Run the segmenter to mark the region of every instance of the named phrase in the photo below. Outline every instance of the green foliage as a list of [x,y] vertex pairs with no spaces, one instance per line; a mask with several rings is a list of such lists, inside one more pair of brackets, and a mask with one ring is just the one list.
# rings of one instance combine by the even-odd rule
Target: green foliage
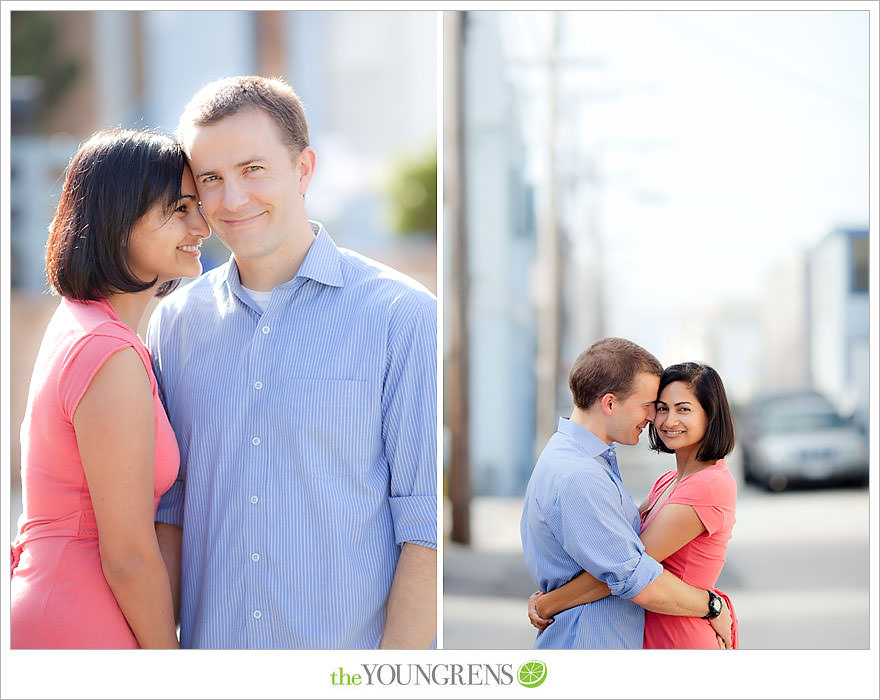
[[42,81],[42,92],[37,118],[40,122],[46,117],[73,85],[80,73],[80,66],[78,62],[63,54],[60,44],[61,19],[58,13],[52,12],[24,11],[13,11],[11,15],[11,76],[34,76]]
[[396,232],[403,235],[418,234],[427,234],[437,238],[437,160],[436,147],[432,147],[417,155],[400,158],[393,168],[388,189],[391,205],[392,224]]

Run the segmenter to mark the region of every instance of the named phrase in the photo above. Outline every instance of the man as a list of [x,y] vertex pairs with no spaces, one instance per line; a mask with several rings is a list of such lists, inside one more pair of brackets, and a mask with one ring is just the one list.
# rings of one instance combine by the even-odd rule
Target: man
[[538,459],[527,488],[521,524],[521,534],[527,566],[542,591],[557,588],[585,570],[607,584],[612,594],[588,605],[572,608],[554,616],[554,622],[537,636],[535,648],[586,648],[597,649],[642,648],[644,629],[644,609],[665,614],[708,618],[729,647],[732,617],[720,597],[682,582],[649,556],[639,538],[640,513],[622,483],[613,443],[634,445],[653,416],[662,367],[655,357],[631,341],[609,337],[594,344],[576,360],[568,378],[575,405],[570,419],[560,418],[557,430]]
[[229,261],[166,299],[152,318],[148,339],[166,406],[180,446],[181,474],[160,503],[157,528],[173,581],[180,549],[180,634],[183,648],[428,648],[434,641],[436,622],[436,299],[415,281],[358,254],[337,248],[321,224],[308,220],[303,202],[316,165],[301,100],[284,81],[251,76],[224,79],[207,85],[194,96],[180,120],[179,133],[195,177],[201,208],[214,233],[233,252]]

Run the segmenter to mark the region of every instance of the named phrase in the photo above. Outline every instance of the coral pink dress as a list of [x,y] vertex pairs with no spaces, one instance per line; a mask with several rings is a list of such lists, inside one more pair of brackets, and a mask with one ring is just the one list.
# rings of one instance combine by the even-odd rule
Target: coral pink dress
[[[667,472],[656,481],[650,494],[646,518],[643,514],[642,532],[667,504],[684,504],[693,506],[706,530],[663,561],[663,568],[696,588],[713,589],[725,561],[726,551],[734,523],[737,491],[736,483],[722,459],[683,480],[675,486],[661,507],[654,511],[652,507],[676,476],[676,471]],[[644,648],[707,649],[718,649],[715,633],[709,621],[698,618],[665,615],[646,611]],[[734,614],[733,647],[738,648],[736,619]],[[729,598],[720,591],[715,591],[723,597],[733,615]]]
[[30,386],[27,409],[21,432],[23,509],[18,536],[12,548],[11,613],[11,648],[138,648],[138,644],[102,572],[95,516],[79,453],[72,420],[77,407],[93,377],[108,358],[121,349],[133,347],[143,361],[152,388],[155,411],[154,507],[176,478],[179,462],[177,443],[160,400],[148,350],[133,331],[121,322],[108,300],[80,302],[63,299],[48,326],[39,351]]

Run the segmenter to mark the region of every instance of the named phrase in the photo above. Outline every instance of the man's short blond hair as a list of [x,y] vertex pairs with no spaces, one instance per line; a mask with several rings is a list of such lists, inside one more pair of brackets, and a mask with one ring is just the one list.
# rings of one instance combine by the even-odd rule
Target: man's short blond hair
[[612,337],[598,341],[580,355],[574,363],[569,376],[569,385],[575,406],[582,409],[587,409],[596,401],[608,393],[612,393],[622,400],[626,399],[634,389],[636,375],[642,371],[659,377],[663,371],[662,365],[651,353],[635,343],[626,339]]
[[205,126],[215,123],[224,118],[248,109],[261,109],[270,116],[277,125],[283,140],[296,155],[309,146],[308,126],[303,105],[297,94],[283,79],[258,76],[236,76],[222,79],[209,83],[198,90],[187,105],[179,121],[177,135],[181,143],[185,143],[186,130],[192,126]]

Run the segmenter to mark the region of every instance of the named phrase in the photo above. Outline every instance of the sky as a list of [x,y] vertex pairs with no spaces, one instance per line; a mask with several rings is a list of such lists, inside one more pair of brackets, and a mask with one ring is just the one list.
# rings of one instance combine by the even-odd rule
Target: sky
[[[757,302],[775,265],[814,244],[836,226],[867,226],[869,201],[868,15],[864,11],[589,11],[561,13],[557,36],[560,161],[572,178],[595,162],[599,186],[581,191],[597,208],[604,260],[608,334],[642,338],[650,347],[665,348],[680,317],[718,305]],[[523,102],[524,130],[533,155],[536,185],[546,174],[547,161],[540,149],[547,122],[545,74],[535,66],[548,53],[550,13],[502,13],[501,26],[511,64],[510,75]],[[574,225],[575,256],[596,255],[586,232]]]

